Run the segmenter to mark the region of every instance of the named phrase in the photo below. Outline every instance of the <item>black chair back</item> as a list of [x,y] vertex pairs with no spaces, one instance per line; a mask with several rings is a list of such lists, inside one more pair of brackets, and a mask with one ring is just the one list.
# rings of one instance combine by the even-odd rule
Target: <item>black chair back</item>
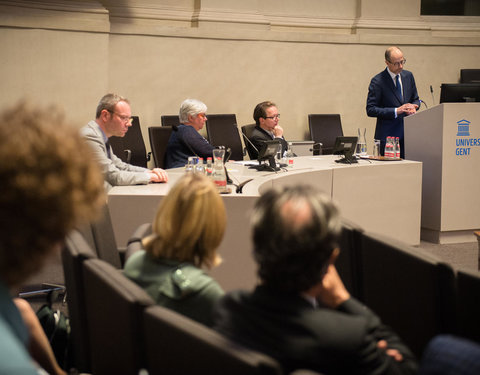
[[[248,140],[244,139],[244,143],[250,159],[252,160],[256,159],[255,156],[258,155],[258,151],[254,149],[252,145]],[[257,124],[249,124],[241,127],[241,130],[244,136],[250,140],[252,135],[252,133],[256,125]]]
[[91,223],[91,227],[92,231],[98,258],[99,258],[109,263],[116,268],[122,268],[122,263],[121,256],[117,246],[110,215],[109,210],[107,205],[104,205],[99,219]]
[[62,259],[65,282],[68,291],[66,295],[68,306],[71,331],[71,345],[69,349],[73,355],[71,355],[73,361],[72,365],[80,372],[85,373],[91,372],[90,344],[86,307],[83,272],[83,262],[87,260],[97,258],[94,251],[85,240],[82,234],[77,231],[73,231],[67,236],[64,248],[62,251]]
[[147,154],[141,130],[139,118],[138,116],[133,116],[132,126],[128,130],[124,137],[110,137],[109,142],[115,155],[119,157],[121,160],[130,164],[146,168],[150,158],[150,154]]
[[416,355],[420,357],[429,340],[438,334],[453,331],[455,319],[454,302],[454,292],[455,278],[453,269],[432,255],[423,251],[380,236],[364,233],[362,237],[359,266],[362,270],[361,276],[362,298],[365,304],[378,314],[384,323],[392,327],[397,334],[403,339]]
[[209,114],[207,118],[206,126],[208,139],[209,143],[214,146],[224,146],[231,149],[231,160],[243,160],[243,151],[242,144],[238,130],[235,114]]
[[180,125],[179,115],[162,115],[161,118],[161,126],[171,126],[171,127]]
[[480,342],[480,272],[469,270],[458,270],[457,275],[457,310],[458,334],[464,337]]
[[[84,273],[86,308],[88,317],[92,365],[92,373],[100,375],[105,374],[116,374],[137,375],[140,369],[145,367],[144,342],[142,328],[143,311],[146,307],[155,304],[142,288],[124,276],[121,271],[116,269],[106,262],[99,259],[91,259],[84,262]],[[165,340],[165,337],[158,337],[159,341]]]
[[158,168],[165,168],[165,158],[167,146],[169,140],[172,132],[172,126],[159,126],[155,127],[148,127],[149,139],[154,161],[155,166]]
[[282,374],[280,366],[277,361],[265,355],[239,346],[207,327],[172,311],[159,306],[153,306],[146,309],[144,313],[144,333],[146,341],[147,368],[150,374],[192,375],[201,374],[256,375],[265,374],[278,375]]
[[315,143],[322,143],[322,154],[332,154],[336,138],[339,136],[343,136],[343,130],[342,128],[340,114],[309,114],[308,117],[309,126],[311,138]]
[[460,83],[480,83],[480,69],[461,69],[460,72]]

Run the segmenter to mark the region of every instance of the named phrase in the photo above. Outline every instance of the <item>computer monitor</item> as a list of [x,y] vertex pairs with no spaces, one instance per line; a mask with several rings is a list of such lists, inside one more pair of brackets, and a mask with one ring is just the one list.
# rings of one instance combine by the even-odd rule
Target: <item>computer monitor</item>
[[441,88],[440,103],[449,103],[472,102],[480,102],[480,83],[442,83]]
[[336,138],[335,143],[333,150],[333,155],[343,155],[344,157],[335,161],[339,163],[345,163],[349,164],[354,163],[358,163],[354,155],[356,148],[358,137],[341,136]]
[[[275,157],[279,149],[281,149],[281,145],[280,140],[272,140],[263,142],[262,146],[259,151],[258,156],[258,165],[249,165],[250,168],[254,168],[260,171],[276,171],[280,169],[276,166]],[[268,164],[265,162],[268,161]]]

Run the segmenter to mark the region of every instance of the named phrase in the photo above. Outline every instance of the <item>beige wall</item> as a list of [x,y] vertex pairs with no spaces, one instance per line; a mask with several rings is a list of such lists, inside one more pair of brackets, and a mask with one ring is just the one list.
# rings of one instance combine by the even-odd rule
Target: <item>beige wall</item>
[[[341,113],[345,133],[356,135],[357,127],[366,127],[369,143],[373,137],[375,121],[365,115],[366,94],[371,77],[385,68],[383,56],[386,45],[399,44],[408,60],[406,68],[414,72],[420,96],[430,106],[438,103],[441,82],[458,82],[460,68],[480,68],[480,21],[478,17],[419,17],[419,0],[405,1],[393,18],[391,8],[399,2],[388,0],[301,0],[198,1],[182,0],[69,1],[61,7],[54,1],[51,8],[25,1],[8,1],[9,6],[0,4],[0,83],[0,109],[25,96],[33,98],[43,104],[55,103],[64,107],[69,116],[78,123],[84,123],[92,118],[99,98],[108,91],[114,91],[131,98],[133,113],[140,116],[146,141],[148,126],[160,124],[160,115],[177,113],[180,102],[187,97],[196,97],[208,105],[210,113],[236,113],[239,126],[251,122],[253,107],[260,101],[268,99],[276,102],[282,115],[281,122],[288,139],[304,139],[308,130],[307,113]],[[429,89],[430,84],[435,89],[435,103]]]

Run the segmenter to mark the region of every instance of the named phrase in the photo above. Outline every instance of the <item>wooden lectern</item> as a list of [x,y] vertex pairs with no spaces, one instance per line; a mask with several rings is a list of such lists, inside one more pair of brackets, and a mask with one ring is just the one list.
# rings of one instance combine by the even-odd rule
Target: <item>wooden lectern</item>
[[405,118],[405,159],[423,162],[421,230],[421,239],[437,243],[448,243],[475,242],[474,231],[480,229],[480,103],[444,103],[430,109],[422,111]]

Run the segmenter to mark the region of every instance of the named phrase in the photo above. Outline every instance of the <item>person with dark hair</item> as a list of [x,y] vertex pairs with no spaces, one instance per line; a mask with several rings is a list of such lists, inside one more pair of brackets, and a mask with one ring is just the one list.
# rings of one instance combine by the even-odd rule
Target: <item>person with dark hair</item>
[[409,71],[403,69],[406,62],[402,51],[397,47],[391,46],[385,52],[385,57],[386,69],[372,78],[368,90],[366,110],[368,116],[377,118],[374,138],[380,140],[382,156],[384,152],[387,136],[399,137],[401,152],[400,157],[405,158],[404,147],[404,117],[416,113],[420,105],[420,102],[413,74]]
[[279,140],[282,146],[282,156],[286,150],[288,146],[286,141],[283,136],[283,129],[279,124],[280,115],[276,104],[270,101],[265,101],[256,105],[253,115],[256,125],[251,134],[250,139],[256,149],[250,149],[252,152],[252,159],[258,159],[258,151],[260,151],[265,141]]
[[119,137],[124,137],[129,128],[132,124],[130,103],[128,99],[113,93],[110,93],[103,96],[97,106],[96,113],[96,119],[91,121],[81,129],[81,134],[87,141],[94,152],[95,157],[101,168],[104,175],[105,183],[105,188],[107,191],[114,186],[143,184],[147,184],[151,182],[168,182],[168,177],[167,172],[160,168],[149,169],[129,164],[124,162],[114,154],[108,141],[110,137],[114,136]]
[[61,249],[65,236],[74,228],[96,219],[106,198],[103,186],[103,178],[90,149],[75,127],[53,108],[37,109],[22,102],[0,114],[0,201],[0,374],[37,374],[33,360],[52,374],[64,373],[55,361],[51,347],[35,315],[25,300],[12,301],[11,295],[53,255]]
[[252,218],[254,251],[260,283],[252,293],[237,291],[227,294],[218,304],[215,318],[217,330],[238,343],[276,358],[283,365],[286,374],[298,369],[308,369],[327,374],[415,374],[417,369],[417,363],[412,353],[396,334],[386,327],[374,313],[350,295],[344,286],[333,264],[339,253],[338,243],[341,227],[338,209],[329,197],[309,186],[294,186],[269,190],[258,199]]

